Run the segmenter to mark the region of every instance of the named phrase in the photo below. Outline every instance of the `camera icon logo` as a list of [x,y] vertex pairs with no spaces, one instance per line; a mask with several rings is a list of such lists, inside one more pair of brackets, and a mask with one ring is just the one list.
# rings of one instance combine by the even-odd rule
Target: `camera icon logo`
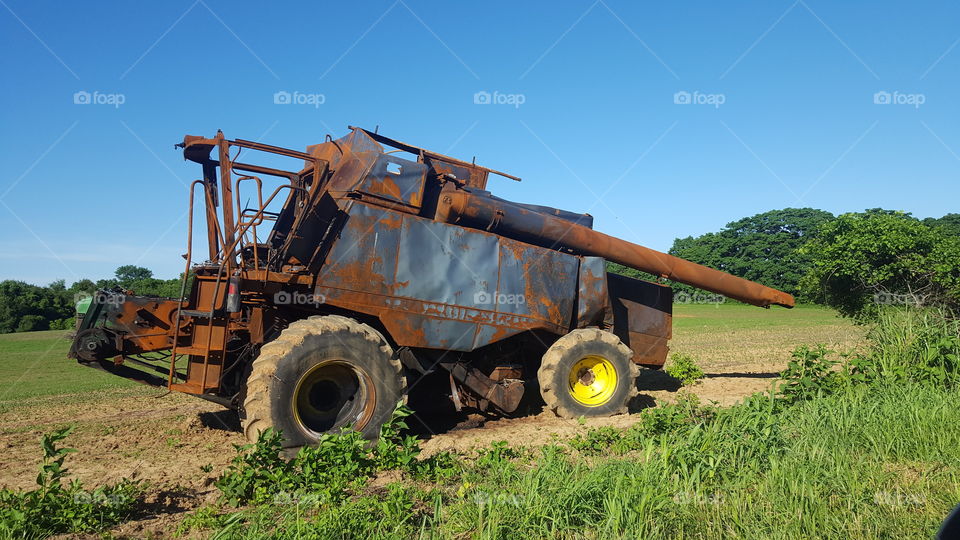
[[291,94],[286,91],[279,91],[273,94],[273,98],[274,104],[280,104],[278,105],[289,104],[292,102]]
[[474,294],[474,303],[478,305],[486,305],[492,303],[492,297],[489,292],[483,291],[479,291]]
[[874,104],[883,105],[889,104],[892,102],[890,93],[886,91],[879,91],[874,94],[873,99]]
[[89,92],[81,90],[73,94],[73,100],[74,104],[82,105],[91,104],[91,95]]
[[280,291],[274,294],[274,304],[281,305],[288,305],[292,303],[292,298],[289,292],[285,291]]
[[677,91],[673,96],[673,100],[675,104],[682,105],[691,104],[692,100],[692,97],[690,93],[686,91]]
[[486,105],[492,103],[491,94],[486,91],[479,91],[474,94],[473,99],[474,104],[482,105]]

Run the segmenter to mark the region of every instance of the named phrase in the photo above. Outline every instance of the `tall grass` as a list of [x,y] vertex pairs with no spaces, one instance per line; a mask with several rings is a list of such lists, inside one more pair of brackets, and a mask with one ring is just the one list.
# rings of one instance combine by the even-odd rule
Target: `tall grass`
[[960,412],[953,405],[959,397],[955,391],[913,384],[868,387],[779,410],[769,398],[723,411],[709,424],[650,438],[625,455],[589,464],[575,454],[553,453],[509,477],[476,486],[479,492],[512,490],[512,498],[496,497],[450,501],[443,516],[430,522],[430,531],[444,537],[508,538],[523,537],[673,538],[678,537],[802,538],[894,538],[929,537],[960,496],[960,429],[944,429],[944,425],[959,426]]
[[904,309],[890,308],[879,312],[876,320],[868,334],[872,347],[870,358],[871,363],[866,370],[870,375],[886,379],[913,379],[940,383],[955,382],[960,371],[960,321],[939,310],[933,309]]

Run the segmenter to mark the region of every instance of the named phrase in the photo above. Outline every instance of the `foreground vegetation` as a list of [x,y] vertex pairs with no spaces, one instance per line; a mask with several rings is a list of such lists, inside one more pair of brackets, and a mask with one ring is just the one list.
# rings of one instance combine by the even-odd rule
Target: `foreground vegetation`
[[[275,434],[266,434],[257,446],[245,448],[219,482],[224,495],[222,506],[202,509],[184,523],[184,528],[215,528],[222,537],[298,536],[306,534],[324,537],[609,537],[880,538],[929,537],[960,498],[960,410],[956,409],[960,342],[957,325],[927,313],[897,312],[874,329],[872,354],[849,357],[834,355],[822,347],[798,347],[776,393],[753,396],[733,407],[721,408],[699,403],[694,396],[644,412],[636,424],[626,429],[597,428],[575,438],[538,448],[512,448],[503,441],[469,456],[440,454],[416,461],[416,441],[397,438],[389,426],[386,441],[367,451],[352,432],[330,437],[317,449],[306,449],[289,463],[277,458]],[[316,469],[325,472],[317,483]]]
[[69,471],[64,467],[64,460],[74,449],[57,446],[69,434],[72,428],[64,428],[41,438],[43,462],[36,480],[37,488],[24,491],[0,490],[0,534],[10,537],[40,537],[61,532],[91,532],[107,528],[124,520],[132,515],[140,488],[139,483],[127,481],[86,491],[78,480],[64,483]]
[[[536,448],[497,443],[472,453],[419,456],[418,441],[403,434],[403,408],[386,428],[378,445],[369,448],[353,431],[329,436],[316,448],[305,449],[291,460],[280,459],[277,434],[266,433],[258,445],[240,448],[232,466],[216,481],[220,502],[194,510],[180,524],[179,533],[231,538],[288,537],[465,537],[488,538],[539,537],[666,537],[825,538],[930,537],[960,495],[960,418],[957,374],[960,340],[956,324],[930,312],[892,311],[871,332],[871,348],[866,354],[848,355],[816,346],[798,347],[774,394],[756,395],[733,407],[720,408],[687,394],[676,403],[646,410],[626,429],[600,427]],[[137,486],[106,486],[99,493],[120,493],[134,498],[106,497],[65,483],[60,489],[45,488],[51,501],[30,521],[18,521],[8,508],[37,496],[7,490],[0,498],[0,518],[10,536],[42,536],[60,531],[109,530],[111,524],[136,514]],[[679,363],[692,372],[697,365],[688,357]]]
[[[730,409],[719,410],[689,402],[651,410],[638,425],[622,432],[608,427],[577,439],[535,449],[516,449],[499,443],[468,458],[443,455],[417,462],[392,482],[383,484],[372,466],[366,468],[347,458],[348,470],[362,474],[333,495],[327,482],[314,487],[303,473],[306,464],[333,466],[338,445],[329,445],[330,454],[302,454],[280,485],[296,487],[292,491],[264,488],[257,497],[241,501],[249,507],[232,513],[228,506],[204,508],[185,521],[183,529],[217,529],[219,537],[246,538],[315,535],[319,537],[454,537],[505,538],[528,537],[660,538],[675,537],[892,538],[929,537],[960,496],[960,432],[942,428],[960,420],[960,413],[949,404],[958,398],[957,392],[911,384],[904,386],[862,386],[855,391],[789,407],[769,397],[758,397]],[[231,483],[249,470],[243,460],[224,477]]]

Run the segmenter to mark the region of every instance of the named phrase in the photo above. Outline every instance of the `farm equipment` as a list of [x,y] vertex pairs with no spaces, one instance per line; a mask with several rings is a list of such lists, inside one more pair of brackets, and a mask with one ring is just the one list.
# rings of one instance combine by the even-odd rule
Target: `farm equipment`
[[[282,431],[288,448],[313,443],[324,433],[350,425],[372,438],[407,394],[429,401],[448,394],[454,406],[496,414],[514,414],[524,397],[541,398],[548,408],[563,417],[612,415],[626,411],[641,367],[655,369],[664,365],[671,335],[672,290],[663,283],[633,279],[606,271],[607,260],[758,306],[794,306],[789,294],[594,231],[590,215],[503,200],[486,191],[489,176],[519,178],[352,127],[348,135],[297,151],[245,140],[188,136],[179,145],[186,159],[201,165],[202,177],[190,185],[188,239],[180,299],[138,296],[123,290],[97,290],[68,353],[83,364],[146,383],[197,396],[237,410],[250,440],[268,426]],[[197,233],[205,253],[194,257],[195,198],[200,197],[207,227]],[[267,158],[269,167],[246,156]],[[273,168],[284,160],[289,168]]]

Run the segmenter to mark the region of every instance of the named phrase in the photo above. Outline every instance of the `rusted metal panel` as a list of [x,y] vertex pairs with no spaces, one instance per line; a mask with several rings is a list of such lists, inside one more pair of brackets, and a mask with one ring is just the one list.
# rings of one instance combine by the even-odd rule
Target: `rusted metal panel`
[[599,326],[603,321],[606,314],[610,309],[610,304],[607,283],[606,261],[600,257],[590,257],[586,256],[581,258],[578,280],[577,308],[576,317],[576,327],[581,328],[589,326]]
[[614,274],[607,274],[607,280],[612,310],[607,322],[613,326],[614,333],[635,352],[633,362],[650,367],[658,367],[664,364],[668,350],[667,343],[671,336],[672,328],[672,290],[667,286]]
[[382,154],[374,163],[363,181],[357,189],[363,192],[408,205],[415,208],[419,209],[422,202],[422,197],[428,166],[386,154]]
[[545,249],[507,238],[500,238],[500,276],[496,292],[499,310],[514,313],[522,313],[563,326],[569,326],[574,312],[575,298],[572,292],[576,290],[579,259],[571,255]]
[[469,351],[526,330],[541,329],[562,333],[568,329],[572,317],[574,298],[560,291],[574,290],[579,262],[578,257],[549,251],[491,234],[390,211],[355,201],[346,212],[349,216],[318,278],[315,296],[330,304],[377,316],[390,331],[397,343],[403,346]]
[[372,142],[379,143],[420,156],[424,161],[441,174],[453,174],[457,180],[470,187],[484,190],[490,173],[514,180],[519,181],[519,177],[463,161],[389,138],[374,132],[351,126],[353,138],[363,134]]
[[396,277],[396,296],[411,298],[490,311],[498,311],[489,292],[497,285],[499,240],[496,236],[415,217],[405,216],[403,220]]
[[345,210],[348,216],[317,277],[318,286],[347,290],[353,290],[394,297],[398,284],[396,280],[399,248],[404,215],[358,202],[349,205]]

